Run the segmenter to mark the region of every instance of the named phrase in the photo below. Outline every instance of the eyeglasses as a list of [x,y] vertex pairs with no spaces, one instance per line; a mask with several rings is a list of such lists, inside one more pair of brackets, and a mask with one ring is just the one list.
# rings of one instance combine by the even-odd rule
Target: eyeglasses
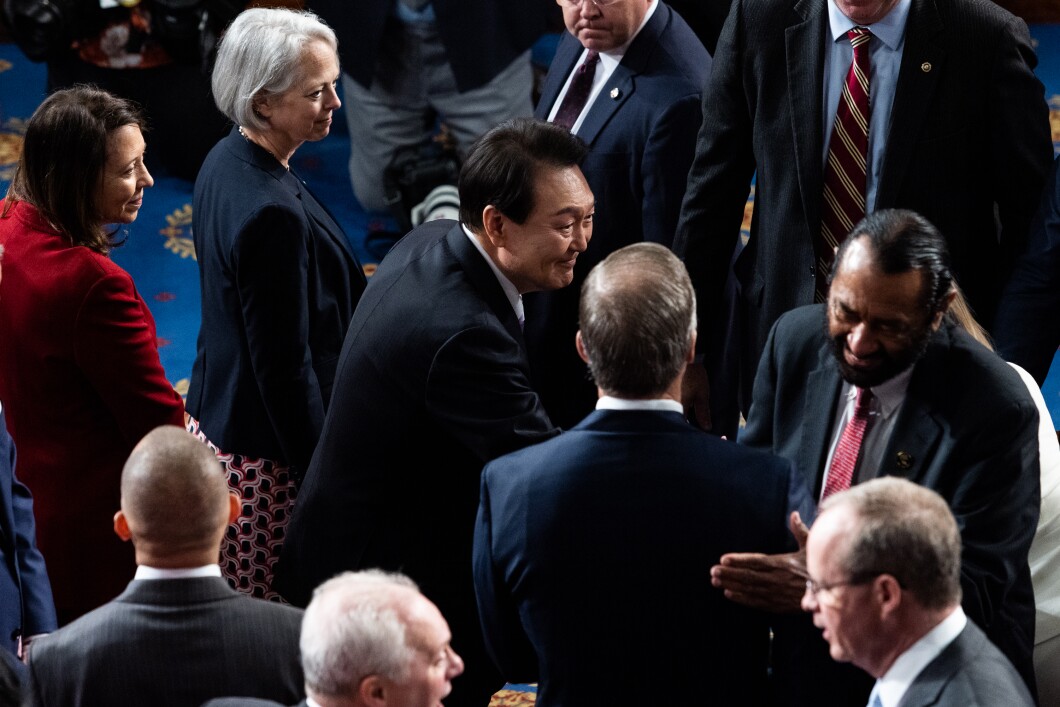
[[846,580],[830,583],[821,583],[809,578],[806,581],[806,591],[810,593],[815,599],[820,592],[830,592],[835,589],[844,586],[856,586],[869,583],[882,573],[873,572],[871,573],[863,573],[857,574]]
[[606,7],[615,4],[621,0],[556,0],[557,4],[564,7],[573,8],[579,8],[583,3],[588,1],[593,3],[596,7]]

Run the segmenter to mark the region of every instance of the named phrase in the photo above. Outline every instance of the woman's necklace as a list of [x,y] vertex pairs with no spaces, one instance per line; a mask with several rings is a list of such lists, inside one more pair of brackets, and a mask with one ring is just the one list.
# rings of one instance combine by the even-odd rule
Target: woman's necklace
[[277,157],[277,155],[267,148],[251,138],[241,125],[238,129],[239,134],[244,137],[247,141],[256,145],[267,152],[283,166],[286,170],[290,171],[290,167]]

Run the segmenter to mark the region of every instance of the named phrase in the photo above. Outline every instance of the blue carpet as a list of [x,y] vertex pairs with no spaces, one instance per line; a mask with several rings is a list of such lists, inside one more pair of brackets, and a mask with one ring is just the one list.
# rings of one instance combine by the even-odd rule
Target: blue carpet
[[[128,228],[128,244],[114,251],[114,260],[130,272],[157,320],[161,361],[173,385],[184,394],[194,358],[200,304],[197,271],[190,239],[191,183],[155,172],[156,186],[146,193],[139,219]],[[381,221],[384,227],[393,228],[393,221],[381,215],[364,213],[353,196],[346,169],[350,146],[344,116],[339,110],[328,139],[301,146],[291,164],[342,225],[367,272],[373,271],[375,262],[364,242],[371,221]],[[44,97],[45,67],[27,61],[13,44],[0,44],[0,194],[5,190],[17,155],[23,124]],[[1031,29],[1039,59],[1038,75],[1044,83],[1052,111],[1054,144],[1060,153],[1060,25],[1034,25]],[[1060,419],[1060,365],[1054,365],[1043,391],[1055,421]],[[554,49],[554,37],[537,46],[535,59],[543,63]]]

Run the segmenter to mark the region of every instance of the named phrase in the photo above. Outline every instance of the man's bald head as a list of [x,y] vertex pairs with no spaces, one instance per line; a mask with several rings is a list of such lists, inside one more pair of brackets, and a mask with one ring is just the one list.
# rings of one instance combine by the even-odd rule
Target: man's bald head
[[[174,426],[157,427],[137,444],[123,468],[121,483],[121,511],[116,518],[116,531],[124,537],[120,524],[125,523],[127,534],[136,546],[138,563],[156,566],[191,566],[179,561],[185,556],[198,564],[216,563],[220,540],[231,517],[232,503],[223,471],[211,449],[186,431]],[[207,556],[212,558],[203,563],[198,559]]]

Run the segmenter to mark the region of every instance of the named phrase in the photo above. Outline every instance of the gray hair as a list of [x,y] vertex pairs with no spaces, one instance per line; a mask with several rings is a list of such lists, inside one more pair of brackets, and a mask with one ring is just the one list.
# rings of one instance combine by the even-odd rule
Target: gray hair
[[405,621],[402,617],[402,608],[409,596],[420,591],[415,583],[405,575],[374,570],[342,573],[318,586],[305,612],[300,639],[300,651],[307,689],[322,695],[335,697],[354,694],[365,677],[377,675],[399,683],[408,679],[415,650],[409,645]]
[[883,477],[854,486],[825,500],[821,505],[821,514],[843,505],[850,507],[856,518],[856,530],[848,542],[846,556],[838,563],[850,577],[870,577],[882,574],[890,574],[927,609],[947,608],[960,602],[961,539],[956,521],[945,500],[934,491],[897,477]]
[[234,123],[257,130],[268,130],[268,123],[254,112],[253,100],[259,96],[282,94],[302,79],[300,65],[304,50],[309,43],[318,40],[324,42],[337,54],[337,41],[334,31],[326,25],[312,12],[273,8],[252,8],[244,11],[231,23],[220,42],[212,77],[212,89],[216,105]]
[[663,393],[683,369],[696,327],[696,301],[694,291],[684,264],[668,249],[656,243],[637,243],[615,251],[590,272],[582,288],[579,313],[579,323],[583,346],[588,354],[590,371],[598,386],[609,394],[634,398],[645,398]]

